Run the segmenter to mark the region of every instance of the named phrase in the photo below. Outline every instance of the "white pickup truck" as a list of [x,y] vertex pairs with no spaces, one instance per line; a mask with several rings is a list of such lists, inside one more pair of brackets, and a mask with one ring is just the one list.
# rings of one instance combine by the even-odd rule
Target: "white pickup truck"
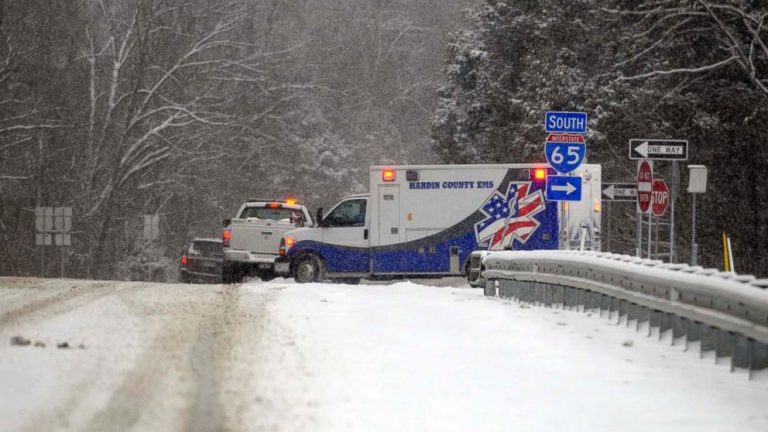
[[283,233],[301,227],[313,225],[313,220],[307,208],[292,199],[278,200],[250,199],[239,208],[235,218],[223,221],[225,226],[222,236],[224,251],[222,271],[222,282],[227,283],[240,283],[244,276],[257,276],[264,280],[269,280],[276,277],[274,266]]

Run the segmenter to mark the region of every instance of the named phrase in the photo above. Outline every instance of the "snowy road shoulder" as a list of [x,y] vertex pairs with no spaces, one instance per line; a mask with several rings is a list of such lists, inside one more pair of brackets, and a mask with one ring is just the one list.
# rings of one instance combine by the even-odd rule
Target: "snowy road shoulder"
[[709,360],[700,360],[696,352],[685,352],[604,319],[570,311],[530,307],[494,298],[485,298],[479,290],[426,287],[407,282],[386,286],[350,286],[326,284],[297,285],[283,282],[244,285],[244,289],[261,290],[268,286],[285,288],[269,307],[270,317],[266,330],[273,342],[265,347],[264,358],[280,360],[263,366],[265,373],[257,391],[270,409],[261,421],[289,429],[329,430],[587,430],[594,431],[633,430],[768,430],[768,415],[764,408],[768,387],[766,380],[750,381]]

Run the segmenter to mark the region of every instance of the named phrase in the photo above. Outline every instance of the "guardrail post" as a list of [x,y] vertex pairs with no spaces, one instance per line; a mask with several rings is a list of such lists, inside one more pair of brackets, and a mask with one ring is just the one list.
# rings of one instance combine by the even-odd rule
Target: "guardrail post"
[[768,368],[768,344],[763,343],[758,341],[753,341],[753,346],[751,364],[751,370],[760,370]]
[[[688,320],[686,318],[674,315],[672,317],[672,336],[671,345],[674,346],[676,339],[687,335]],[[687,339],[685,343],[687,346]]]
[[624,316],[628,317],[628,314],[629,302],[628,302],[624,300],[620,300],[618,306],[618,313],[617,324],[621,324],[621,317]]
[[715,363],[718,363],[719,358],[732,356],[733,352],[733,335],[729,332],[725,331],[721,329],[717,329],[716,334],[715,357]]
[[635,320],[637,320],[638,307],[637,305],[633,303],[629,303],[627,308],[627,312],[626,327],[629,327],[630,323],[630,321]]
[[688,324],[686,329],[686,333],[685,346],[684,350],[687,351],[689,347],[689,342],[701,341],[702,324],[698,322],[688,320]]
[[636,324],[636,331],[639,331],[642,323],[647,322],[649,323],[649,336],[650,334],[650,326],[651,310],[648,308],[643,306],[639,306],[638,316]]
[[496,296],[496,292],[495,285],[496,281],[494,280],[489,280],[491,279],[487,280],[484,289],[484,295],[487,296]]
[[734,335],[733,352],[731,360],[731,368],[732,372],[736,367],[749,369],[751,368],[752,352],[752,344],[747,337],[740,335]]
[[661,313],[661,315],[658,340],[662,340],[664,333],[672,328],[672,315],[667,313]]
[[[661,327],[662,313],[653,309],[650,313],[649,326],[648,332],[647,336],[650,337],[652,334],[652,327],[659,327],[659,333],[661,336]],[[659,338],[660,340],[660,335]]]
[[[700,355],[700,359],[706,351],[717,351],[717,338],[719,329],[702,323],[701,328],[701,334]],[[715,358],[717,355],[715,352]]]

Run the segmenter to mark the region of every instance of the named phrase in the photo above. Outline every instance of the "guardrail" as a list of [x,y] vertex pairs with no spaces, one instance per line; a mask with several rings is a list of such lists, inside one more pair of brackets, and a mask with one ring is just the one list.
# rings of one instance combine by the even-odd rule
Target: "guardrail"
[[560,251],[501,251],[497,252],[476,252],[471,262],[470,281],[472,285],[485,287],[485,295],[516,298],[525,302],[576,308],[607,310],[610,318],[616,311],[618,323],[624,318],[628,327],[633,320],[638,331],[642,323],[648,322],[649,337],[653,327],[659,327],[659,339],[667,331],[672,331],[672,343],[685,336],[686,350],[689,342],[700,342],[700,354],[714,350],[716,359],[730,357],[731,370],[744,367],[750,371],[768,368],[768,280],[684,264],[672,264],[624,255],[596,252]]

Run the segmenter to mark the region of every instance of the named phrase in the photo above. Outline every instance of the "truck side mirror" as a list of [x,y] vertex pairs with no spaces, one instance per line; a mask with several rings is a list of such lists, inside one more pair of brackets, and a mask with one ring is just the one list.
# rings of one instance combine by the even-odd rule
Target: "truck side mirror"
[[225,218],[222,223],[224,228],[227,228],[231,223],[231,219],[229,218]]
[[323,209],[324,208],[320,207],[317,209],[316,218],[317,224],[319,227],[323,227],[327,225],[323,222]]

